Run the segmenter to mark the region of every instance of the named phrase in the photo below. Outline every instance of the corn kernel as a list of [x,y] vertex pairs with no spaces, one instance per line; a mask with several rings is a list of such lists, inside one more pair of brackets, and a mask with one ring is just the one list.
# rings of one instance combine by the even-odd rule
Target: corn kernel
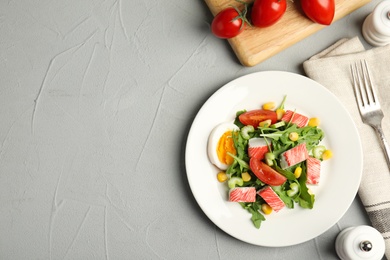
[[294,171],[294,175],[297,179],[298,178],[300,177],[302,172],[302,169],[299,165]]
[[310,118],[308,124],[308,126],[313,126],[311,127],[318,126],[319,126],[320,122],[320,120],[318,118],[314,117],[315,118]]
[[261,206],[261,209],[263,213],[267,215],[271,214],[273,210],[272,207],[265,203],[264,202]]
[[333,154],[331,150],[325,150],[322,155],[322,159],[325,160],[327,160],[333,157]]
[[247,182],[251,180],[251,175],[247,172],[245,172],[241,174],[241,178],[242,178],[244,182]]
[[217,178],[219,182],[225,182],[228,178],[227,174],[224,172],[220,172],[217,174]]
[[259,123],[259,126],[262,127],[266,127],[270,126],[272,121],[269,119],[267,120],[265,120]]
[[262,108],[265,110],[272,110],[274,109],[276,105],[275,106],[275,102],[269,102],[264,104],[263,104]]
[[291,132],[289,135],[289,139],[292,141],[297,141],[299,137],[298,133],[296,132]]
[[285,110],[280,108],[278,109],[276,109],[277,120],[281,120],[285,113]]

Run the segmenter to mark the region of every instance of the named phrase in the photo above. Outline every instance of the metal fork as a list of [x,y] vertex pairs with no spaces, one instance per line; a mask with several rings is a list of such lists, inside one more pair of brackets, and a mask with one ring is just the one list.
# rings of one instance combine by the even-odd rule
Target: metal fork
[[384,152],[388,167],[390,168],[390,149],[385,137],[382,127],[381,123],[384,116],[371,76],[366,60],[362,60],[351,66],[351,71],[352,75],[355,94],[363,123],[367,124],[374,128],[380,141],[381,146]]

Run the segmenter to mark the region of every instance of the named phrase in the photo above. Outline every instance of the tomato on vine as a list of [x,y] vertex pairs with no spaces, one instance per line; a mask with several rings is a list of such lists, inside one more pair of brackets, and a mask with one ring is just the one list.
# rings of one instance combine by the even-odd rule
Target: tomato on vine
[[211,26],[212,33],[216,36],[223,39],[233,38],[242,32],[248,22],[246,18],[247,10],[247,6],[245,3],[243,12],[238,10],[238,9],[234,7],[230,7],[223,10],[216,15],[213,20]]

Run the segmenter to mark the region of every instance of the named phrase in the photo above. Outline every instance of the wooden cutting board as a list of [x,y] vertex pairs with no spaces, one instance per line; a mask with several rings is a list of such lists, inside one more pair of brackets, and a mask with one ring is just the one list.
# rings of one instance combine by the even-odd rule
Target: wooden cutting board
[[[287,8],[286,12],[281,19],[275,24],[269,27],[265,28],[247,27],[242,33],[235,37],[228,40],[233,50],[241,63],[245,66],[254,66],[276,54],[310,35],[326,27],[326,26],[315,23],[308,19],[304,14],[300,6],[300,0],[291,1],[287,0]],[[366,4],[372,0],[335,0],[336,4],[335,16],[333,22],[341,18]],[[237,1],[231,0],[204,0],[214,16],[222,10],[232,5],[239,7],[240,5]],[[328,26],[338,26],[332,24]]]

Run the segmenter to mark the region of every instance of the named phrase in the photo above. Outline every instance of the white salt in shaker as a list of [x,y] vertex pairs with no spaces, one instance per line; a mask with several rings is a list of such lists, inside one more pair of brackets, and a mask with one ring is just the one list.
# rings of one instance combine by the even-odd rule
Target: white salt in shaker
[[390,0],[384,0],[377,5],[374,9],[372,13],[367,16],[363,24],[362,31],[363,36],[368,43],[374,46],[384,46],[390,43]]
[[340,232],[336,239],[335,245],[336,251],[341,260],[379,260],[383,258],[385,250],[385,244],[384,240],[382,236],[377,230],[370,226],[362,225],[363,226],[351,227],[345,229]]

